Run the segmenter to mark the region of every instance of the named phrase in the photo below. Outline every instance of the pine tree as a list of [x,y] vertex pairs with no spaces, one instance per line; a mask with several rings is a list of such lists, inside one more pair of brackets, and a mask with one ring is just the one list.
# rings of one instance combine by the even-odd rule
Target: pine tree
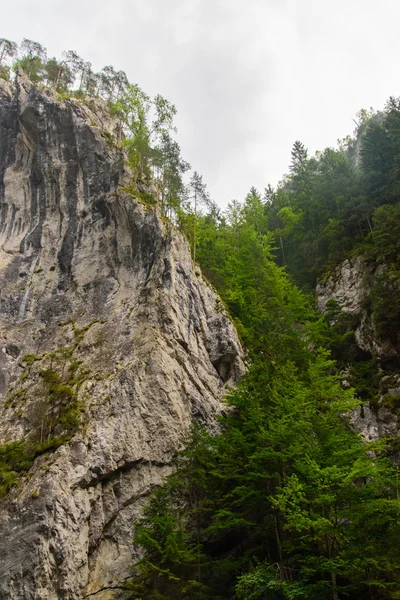
[[193,253],[193,263],[196,263],[197,228],[198,209],[202,205],[207,205],[210,200],[206,185],[203,181],[203,177],[196,172],[195,170],[189,182],[189,196],[193,205]]

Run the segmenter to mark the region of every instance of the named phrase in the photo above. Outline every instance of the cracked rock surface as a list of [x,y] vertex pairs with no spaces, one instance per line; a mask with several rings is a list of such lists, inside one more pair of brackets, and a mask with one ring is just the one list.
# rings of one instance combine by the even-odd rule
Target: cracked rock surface
[[[226,386],[234,384],[243,370],[240,345],[234,328],[213,291],[193,268],[188,245],[184,238],[153,211],[120,190],[128,182],[122,153],[111,141],[115,126],[100,104],[58,99],[49,92],[38,92],[21,76],[14,87],[0,81],[0,443],[29,438],[34,434],[43,439],[44,401],[40,374],[54,358],[69,348],[68,360],[85,367],[86,374],[78,389],[81,424],[71,439],[52,452],[38,456],[28,474],[0,502],[0,598],[6,600],[76,600],[88,597],[100,600],[123,597],[120,588],[132,562],[132,529],[147,496],[169,471],[172,454],[193,418],[213,427]],[[62,369],[72,368],[65,358]]]

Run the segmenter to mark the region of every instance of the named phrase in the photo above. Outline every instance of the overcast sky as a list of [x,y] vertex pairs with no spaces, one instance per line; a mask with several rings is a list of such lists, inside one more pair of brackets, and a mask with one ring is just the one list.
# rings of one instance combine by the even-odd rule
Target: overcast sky
[[178,138],[183,155],[204,178],[214,199],[223,206],[233,198],[242,199],[253,184],[261,190],[269,183],[275,185],[287,171],[293,142],[299,138],[311,152],[336,144],[336,140],[352,132],[354,125],[352,118],[363,107],[382,108],[389,95],[400,96],[400,2],[395,0],[213,0],[15,0],[2,3],[0,36],[19,42],[25,37],[38,41],[47,47],[49,56],[60,55],[62,50],[74,49],[98,70],[108,63],[125,71],[132,82],[136,82],[149,94],[161,93],[178,107]]

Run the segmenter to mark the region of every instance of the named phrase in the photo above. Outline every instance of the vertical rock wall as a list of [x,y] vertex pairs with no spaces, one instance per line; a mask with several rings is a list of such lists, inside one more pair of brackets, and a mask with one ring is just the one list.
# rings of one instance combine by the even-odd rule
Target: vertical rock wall
[[[329,300],[335,300],[343,311],[352,317],[356,343],[365,358],[374,359],[376,372],[380,378],[378,394],[373,404],[365,403],[353,414],[353,421],[355,426],[367,440],[376,440],[383,437],[389,437],[397,441],[399,437],[400,419],[400,359],[398,351],[390,340],[378,336],[374,322],[374,317],[366,300],[371,292],[373,280],[383,274],[388,267],[383,263],[377,265],[368,261],[365,257],[359,256],[346,260],[337,266],[333,272],[323,281],[318,284],[316,290],[317,304],[319,311],[325,314]],[[400,456],[398,450],[398,445],[393,445],[392,455],[394,460],[400,464]]]
[[123,192],[120,186],[127,182],[122,154],[112,142],[114,125],[101,104],[56,99],[50,92],[40,93],[20,76],[15,88],[0,81],[0,442],[35,439],[41,443],[49,437],[48,428],[61,439],[69,423],[52,424],[51,417],[61,410],[43,374],[58,371],[61,381],[68,381],[76,392],[80,424],[70,439],[55,450],[38,455],[27,476],[0,501],[0,599],[39,600],[94,598],[104,600],[116,596],[132,561],[132,527],[150,490],[169,472],[171,455],[194,417],[212,426],[226,384],[233,384],[243,372],[237,335],[214,292],[193,269],[188,246],[184,238],[154,212]]

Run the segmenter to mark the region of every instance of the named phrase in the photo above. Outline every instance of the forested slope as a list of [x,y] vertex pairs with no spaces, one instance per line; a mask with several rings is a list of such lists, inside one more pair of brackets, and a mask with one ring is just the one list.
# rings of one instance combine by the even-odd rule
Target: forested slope
[[[349,138],[336,149],[329,148],[311,159],[301,142],[294,143],[290,173],[276,190],[267,187],[264,198],[253,188],[243,203],[232,202],[224,214],[214,209],[200,219],[197,229],[197,256],[204,273],[215,284],[234,319],[248,352],[248,373],[227,400],[231,408],[221,422],[221,435],[213,436],[195,429],[177,460],[177,471],[152,500],[134,539],[145,551],[144,559],[137,564],[133,598],[238,598],[249,599],[396,598],[400,596],[399,514],[397,463],[398,433],[368,444],[349,422],[352,411],[389,407],[395,433],[399,392],[398,349],[398,239],[399,215],[398,178],[400,106],[397,100],[391,99],[382,114],[363,113],[354,140]],[[319,277],[321,282],[333,277],[343,261],[355,261],[358,256],[364,266],[358,276],[365,279],[363,306],[371,323],[372,351],[359,346],[356,334],[358,315],[341,309],[340,302],[328,299],[324,318],[313,312],[313,289]],[[385,346],[386,353],[372,350]]]

